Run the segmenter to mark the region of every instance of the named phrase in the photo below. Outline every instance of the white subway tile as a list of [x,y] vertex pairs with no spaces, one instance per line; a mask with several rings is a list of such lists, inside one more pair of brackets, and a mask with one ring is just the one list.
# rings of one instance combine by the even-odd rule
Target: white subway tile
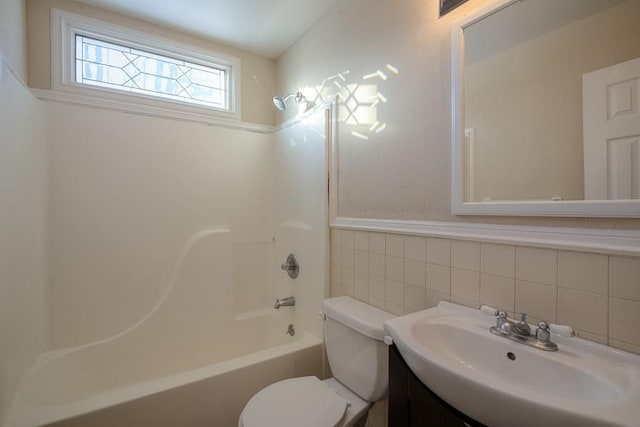
[[385,298],[385,278],[380,276],[373,275],[369,274],[369,295],[384,300]]
[[453,240],[451,243],[451,266],[456,268],[479,272],[480,270],[480,243],[467,241]]
[[426,308],[426,292],[424,288],[407,284],[404,284],[404,313],[408,313],[413,312],[420,311]]
[[341,273],[342,267],[334,264],[332,264],[330,268],[330,283],[333,285],[341,285]]
[[636,257],[632,257],[610,256],[610,296],[629,300],[640,301],[640,258]]
[[559,251],[558,256],[558,286],[575,290],[603,295],[608,295],[608,257],[603,255],[579,252]]
[[437,264],[446,266],[450,266],[451,262],[451,242],[449,239],[437,238],[427,238],[426,249],[426,256],[427,262],[433,264]]
[[635,345],[620,341],[615,340],[613,339],[609,339],[609,345],[615,348],[619,349],[640,355],[640,345]]
[[353,230],[342,230],[342,237],[341,235],[342,242],[342,246],[343,248],[354,249],[355,247],[355,234]]
[[385,262],[386,264],[385,256],[380,254],[374,253],[369,253],[369,273],[379,276],[385,277]]
[[640,302],[614,298],[610,298],[609,303],[609,338],[619,341],[625,342],[633,345],[640,346]]
[[475,271],[463,270],[452,268],[451,273],[451,296],[473,302],[478,303],[480,299],[480,273]]
[[385,291],[386,293],[385,298],[386,302],[402,306],[403,302],[404,284],[401,282],[389,279],[386,279],[385,284]]
[[384,310],[388,312],[397,316],[402,316],[404,313],[402,305],[392,303],[388,301],[386,301]]
[[333,265],[342,265],[342,248],[337,246],[331,246],[330,249],[330,263]]
[[368,272],[369,270],[369,253],[364,251],[356,250],[354,252],[354,266],[355,270],[359,271]]
[[371,295],[369,295],[369,304],[373,305],[374,306],[383,310],[385,310],[385,301],[383,298],[379,298]]
[[489,243],[481,243],[481,272],[492,275],[510,278],[515,278],[515,247],[510,245],[495,244]]
[[426,264],[423,262],[407,260],[405,258],[404,267],[404,282],[413,285],[418,286],[422,288],[426,288]]
[[355,256],[354,251],[353,249],[345,248],[343,247],[341,251],[341,265],[344,267],[351,268],[353,269],[355,265]]
[[371,232],[369,235],[369,251],[374,253],[381,254],[385,255],[385,234],[383,233]]
[[442,301],[450,301],[451,299],[450,295],[427,289],[426,292],[426,308],[431,308],[436,306]]
[[558,269],[557,262],[558,257],[557,250],[551,249],[534,248],[528,247],[516,247],[516,278],[520,280],[542,284],[553,285],[557,285],[557,273]]
[[393,234],[385,234],[386,241],[386,245],[385,254],[388,256],[398,257],[400,258],[404,257],[404,236]]
[[432,264],[427,264],[427,268],[426,273],[427,277],[426,284],[427,289],[436,291],[449,296],[451,292],[451,271],[450,267]]
[[354,298],[365,303],[368,303],[369,296],[365,293],[361,293],[356,291],[354,293]]
[[606,296],[580,292],[562,288],[558,288],[558,323],[570,325],[575,329],[582,330],[594,334],[602,336],[607,336],[608,330],[608,300]]
[[476,309],[478,309],[480,305],[478,301],[472,301],[461,298],[451,296],[451,302],[461,305]]
[[573,328],[578,337],[601,344],[606,345],[607,345],[608,341],[607,337],[605,336],[596,334],[582,330]]
[[404,255],[406,259],[425,262],[426,260],[426,238],[422,237],[410,236],[404,236]]
[[368,272],[364,271],[356,270],[355,273],[355,292],[363,294],[369,294],[369,276]]
[[385,277],[394,281],[403,282],[404,278],[404,264],[403,259],[391,256],[386,256],[385,263]]
[[516,293],[515,295],[516,305],[515,309],[516,313],[527,313],[532,319],[544,320],[552,323],[556,323],[556,318],[557,288],[554,286],[544,285],[522,281],[516,281]]
[[485,274],[481,274],[480,279],[480,303],[488,305],[498,309],[501,309],[511,313],[515,311],[515,279]]
[[351,268],[346,267],[342,267],[341,278],[341,285],[346,288],[353,289],[355,285],[355,270]]
[[341,233],[342,230],[333,228],[335,229],[331,229],[330,236],[330,243],[332,246],[336,246],[340,247],[342,246]]
[[356,231],[355,234],[355,250],[369,251],[369,232],[363,231]]

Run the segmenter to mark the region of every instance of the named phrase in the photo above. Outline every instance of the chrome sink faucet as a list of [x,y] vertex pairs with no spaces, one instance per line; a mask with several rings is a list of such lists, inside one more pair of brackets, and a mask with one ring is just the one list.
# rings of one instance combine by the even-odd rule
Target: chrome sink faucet
[[509,319],[506,312],[501,310],[497,313],[496,326],[490,327],[490,332],[496,335],[546,351],[558,351],[557,344],[551,342],[549,324],[544,321],[538,322],[538,327],[534,335],[531,332],[531,328],[526,320],[527,314],[522,312],[520,321],[517,322]]
[[526,320],[527,314],[528,313],[521,313],[521,318],[519,322],[515,323],[515,325],[513,331],[515,333],[524,336],[530,336],[531,334],[531,329],[529,325]]

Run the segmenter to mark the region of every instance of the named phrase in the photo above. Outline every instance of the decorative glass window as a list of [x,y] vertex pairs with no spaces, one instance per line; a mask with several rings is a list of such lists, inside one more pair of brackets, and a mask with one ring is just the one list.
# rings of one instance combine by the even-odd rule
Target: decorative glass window
[[76,82],[91,85],[182,101],[190,103],[208,105],[222,109],[227,109],[227,70],[223,67],[218,68],[203,66],[191,62],[153,53],[76,34],[75,60]]
[[53,8],[52,90],[54,98],[78,103],[101,106],[139,113],[210,122],[212,117],[240,120],[240,59],[190,45],[177,42],[91,18]]

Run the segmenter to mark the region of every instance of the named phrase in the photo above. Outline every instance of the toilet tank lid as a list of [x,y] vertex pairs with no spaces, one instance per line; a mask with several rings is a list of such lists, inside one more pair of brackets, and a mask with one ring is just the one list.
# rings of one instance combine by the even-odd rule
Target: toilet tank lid
[[383,323],[387,320],[394,318],[394,315],[348,296],[342,296],[324,300],[323,309],[325,315],[367,336],[382,341],[384,337]]

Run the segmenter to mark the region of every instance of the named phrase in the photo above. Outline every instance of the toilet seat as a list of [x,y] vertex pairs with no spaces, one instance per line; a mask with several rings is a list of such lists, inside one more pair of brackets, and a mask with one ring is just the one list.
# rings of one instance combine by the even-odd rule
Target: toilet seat
[[240,427],[337,427],[341,426],[349,403],[316,377],[309,376],[284,380],[270,385],[263,389],[252,397],[245,407],[240,417]]

